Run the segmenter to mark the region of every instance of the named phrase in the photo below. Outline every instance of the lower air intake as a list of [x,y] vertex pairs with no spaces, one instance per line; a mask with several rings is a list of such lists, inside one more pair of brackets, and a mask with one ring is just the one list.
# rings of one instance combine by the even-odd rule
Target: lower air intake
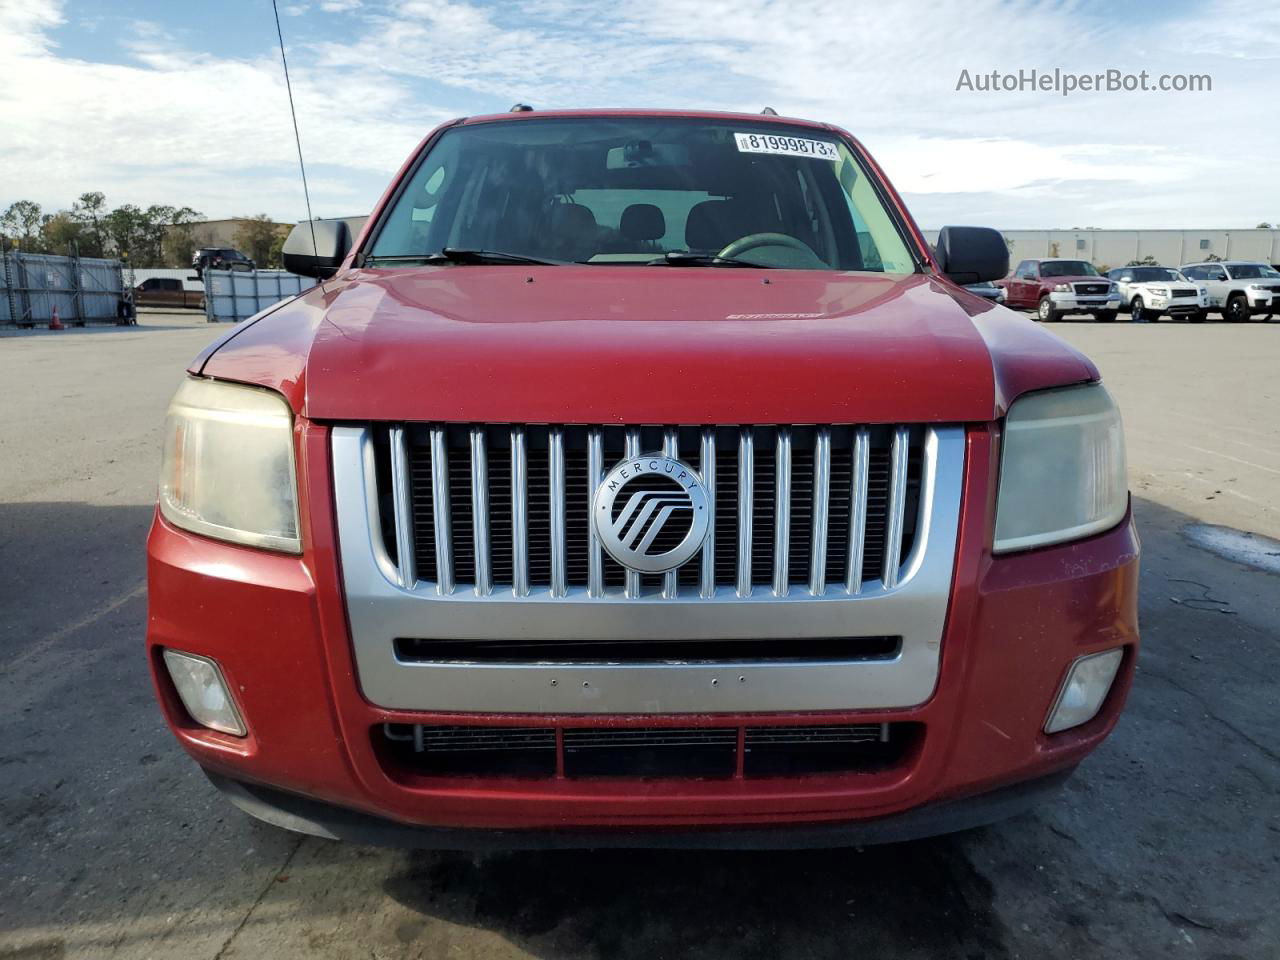
[[685,779],[763,778],[881,771],[905,762],[923,736],[923,726],[916,723],[871,723],[867,724],[722,727],[526,727],[388,724],[373,729],[378,752],[392,774],[432,777],[469,776],[483,777]]

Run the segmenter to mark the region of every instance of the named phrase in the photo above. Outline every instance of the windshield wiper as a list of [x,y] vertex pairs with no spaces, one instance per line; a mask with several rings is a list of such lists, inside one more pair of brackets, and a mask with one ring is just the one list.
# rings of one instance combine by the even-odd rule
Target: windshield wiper
[[687,251],[669,251],[662,257],[647,262],[651,264],[659,264],[663,263],[673,266],[681,266],[742,267],[762,269],[772,269],[772,266],[732,257],[723,257],[716,254],[704,253],[698,253]]
[[433,253],[392,255],[372,255],[365,258],[364,264],[414,262],[426,264],[443,262],[461,264],[519,264],[542,265],[563,265],[564,261],[549,260],[498,251],[466,248],[446,247]]

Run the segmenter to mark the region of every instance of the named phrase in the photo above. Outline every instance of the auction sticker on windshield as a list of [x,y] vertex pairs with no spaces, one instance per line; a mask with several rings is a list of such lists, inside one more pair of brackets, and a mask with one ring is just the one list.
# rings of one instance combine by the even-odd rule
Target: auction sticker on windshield
[[834,161],[840,160],[836,144],[831,142],[771,134],[743,133],[734,133],[737,149],[741,152],[814,157]]

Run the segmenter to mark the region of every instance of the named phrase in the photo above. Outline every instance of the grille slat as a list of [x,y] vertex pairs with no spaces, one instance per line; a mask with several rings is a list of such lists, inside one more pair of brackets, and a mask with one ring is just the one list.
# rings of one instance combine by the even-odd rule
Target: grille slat
[[[492,517],[491,534],[491,549],[495,583],[506,584],[509,574],[514,596],[526,596],[529,588],[528,567],[528,527],[527,468],[525,434],[523,428],[514,428],[510,434],[510,446],[506,454],[509,469],[504,473],[500,468],[503,456],[491,457],[498,469],[492,474],[493,482],[501,483],[503,475],[508,476],[511,513],[507,523],[500,517]],[[494,503],[503,503],[502,490],[494,490]]]
[[[744,598],[761,589],[776,596],[858,594],[870,583],[893,589],[913,545],[919,517],[925,430],[903,426],[660,427],[490,426],[404,424],[375,429],[375,475],[385,512],[378,529],[403,584],[429,583],[442,595],[465,589],[481,598],[506,590],[520,598],[544,590],[554,597],[624,595],[630,598],[714,598],[724,589]],[[592,503],[599,480],[622,458],[660,452],[698,464],[709,491],[710,530],[703,549],[676,571],[642,576],[624,568],[603,550],[591,524]],[[668,524],[650,546],[655,554],[678,543],[679,527]]]
[[470,435],[471,459],[471,494],[474,552],[474,582],[476,596],[487,596],[491,591],[490,540],[489,480],[486,436],[483,428],[473,428]]
[[455,582],[452,552],[450,497],[451,477],[448,470],[447,442],[444,429],[438,427],[431,430],[428,480],[431,486],[430,507],[433,513],[434,547],[437,575],[437,586],[440,593],[445,594],[451,593]]
[[[699,573],[699,584],[700,594],[704,599],[714,596],[716,584],[716,571],[715,564],[717,531],[716,506],[717,473],[716,468],[716,441],[714,429],[708,428],[703,430],[700,440],[700,468],[704,482],[710,494],[708,501],[709,522],[707,539],[702,550]],[[693,565],[689,564],[679,572],[693,569]]]
[[821,596],[825,591],[826,564],[828,532],[827,521],[831,488],[830,434],[825,428],[818,432],[813,454],[811,540],[809,564],[809,589],[812,596]]
[[790,430],[778,430],[775,449],[775,474],[773,503],[774,511],[774,532],[773,591],[775,596],[786,597],[789,591],[789,554],[791,543],[791,518],[793,507],[797,506],[792,499],[792,451]]
[[412,483],[403,428],[392,428],[390,436],[390,459],[395,540],[399,545],[396,554],[400,586],[410,588],[417,582],[416,559],[414,548],[414,537],[415,533],[410,499]]

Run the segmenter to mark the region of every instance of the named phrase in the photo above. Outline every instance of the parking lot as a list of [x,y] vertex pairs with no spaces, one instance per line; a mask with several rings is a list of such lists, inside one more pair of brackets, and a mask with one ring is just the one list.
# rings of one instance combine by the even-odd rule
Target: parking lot
[[[1280,953],[1280,685],[1280,544],[1234,540],[1232,530],[1280,539],[1280,324],[1055,324],[1052,329],[1095,359],[1126,417],[1132,489],[1143,542],[1142,655],[1129,708],[1116,733],[1081,769],[1058,800],[1026,816],[967,834],[889,847],[811,852],[568,852],[470,855],[366,849],[293,836],[247,819],[218,796],[166,730],[152,697],[141,645],[145,626],[144,537],[151,517],[162,413],[187,361],[219,332],[194,315],[143,314],[139,326],[0,339],[0,611],[0,958],[120,957],[135,958],[576,958],[1125,957],[1271,958]],[[1198,525],[1227,528],[1219,541]]]

